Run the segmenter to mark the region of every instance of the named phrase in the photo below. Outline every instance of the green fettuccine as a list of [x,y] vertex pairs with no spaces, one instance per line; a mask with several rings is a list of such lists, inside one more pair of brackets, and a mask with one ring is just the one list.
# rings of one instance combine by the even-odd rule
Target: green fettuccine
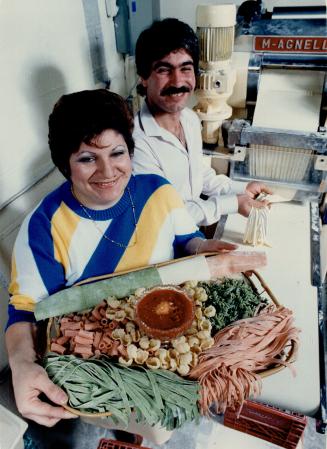
[[160,424],[168,430],[181,427],[185,423],[199,418],[199,414],[197,402],[199,398],[199,383],[186,380],[172,372],[164,370],[148,370],[142,367],[125,367],[119,364],[110,362],[108,358],[83,360],[71,355],[59,355],[51,353],[44,360],[44,366],[50,378],[55,383],[64,389],[68,395],[70,406],[80,411],[89,413],[110,412],[112,420],[123,422],[127,427],[132,411],[136,414],[136,421],[151,425]]

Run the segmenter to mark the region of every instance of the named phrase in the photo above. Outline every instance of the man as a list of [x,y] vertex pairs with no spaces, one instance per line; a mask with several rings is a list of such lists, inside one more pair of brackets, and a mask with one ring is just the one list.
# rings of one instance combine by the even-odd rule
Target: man
[[[247,185],[233,182],[226,175],[217,175],[213,169],[204,165],[202,151],[201,124],[196,114],[185,105],[195,89],[199,58],[199,48],[197,36],[188,25],[176,19],[169,18],[154,23],[141,33],[137,41],[135,53],[137,72],[140,77],[141,83],[138,87],[140,93],[146,96],[144,104],[135,118],[135,151],[133,161],[135,173],[156,173],[168,179],[180,193],[189,211],[198,225],[209,225],[216,222],[224,214],[240,212],[243,216],[248,216],[252,206],[261,207],[267,203],[253,200],[261,192],[271,193],[262,183],[252,182]],[[201,194],[207,196],[207,200],[200,198]]]

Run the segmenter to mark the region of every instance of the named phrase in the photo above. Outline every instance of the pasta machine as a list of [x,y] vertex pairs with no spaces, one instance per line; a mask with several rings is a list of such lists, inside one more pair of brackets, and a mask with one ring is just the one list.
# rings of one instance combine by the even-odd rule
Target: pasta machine
[[[229,61],[229,72],[218,70],[213,82],[204,90],[203,82],[198,82],[197,98],[209,97],[209,93],[224,97],[232,85],[232,92],[225,101],[234,109],[228,120],[223,116],[219,122],[221,143],[216,131],[215,138],[203,132],[204,152],[214,157],[227,158],[230,162],[230,178],[241,181],[260,180],[268,184],[282,186],[293,192],[292,200],[317,199],[327,190],[327,133],[326,124],[327,102],[327,64],[326,6],[321,5],[308,7],[298,6],[302,2],[288,2],[293,7],[279,8],[268,6],[279,2],[247,1],[240,5],[237,11],[234,42],[230,44],[234,49]],[[200,60],[207,58],[209,48],[214,47],[212,30],[205,43],[200,40],[201,50]],[[208,29],[214,26],[214,6],[210,6]],[[203,32],[205,15],[202,10],[198,26],[198,34]],[[196,105],[195,109],[202,120],[206,118]],[[213,64],[206,60],[205,68],[212,70]],[[233,24],[230,19],[224,31]],[[204,130],[209,127],[203,122]],[[230,74],[231,81],[226,80]],[[208,112],[213,108],[207,107]],[[204,75],[200,73],[201,80]]]

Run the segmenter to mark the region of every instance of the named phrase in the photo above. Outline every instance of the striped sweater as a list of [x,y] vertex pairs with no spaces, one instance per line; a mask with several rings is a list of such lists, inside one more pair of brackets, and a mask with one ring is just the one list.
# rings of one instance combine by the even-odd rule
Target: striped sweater
[[181,199],[172,186],[162,177],[155,175],[137,175],[131,177],[128,186],[135,209],[136,228],[134,221],[131,199],[126,189],[120,201],[109,209],[103,210],[95,210],[87,209],[87,214],[72,195],[70,182],[66,182],[47,196],[43,200],[24,220],[14,246],[12,265],[12,278],[9,290],[11,297],[9,307],[9,317],[8,326],[15,322],[24,321],[33,322],[35,303],[58,291],[90,277],[117,272],[164,261],[183,256],[186,243],[191,239],[202,235],[187,212]]

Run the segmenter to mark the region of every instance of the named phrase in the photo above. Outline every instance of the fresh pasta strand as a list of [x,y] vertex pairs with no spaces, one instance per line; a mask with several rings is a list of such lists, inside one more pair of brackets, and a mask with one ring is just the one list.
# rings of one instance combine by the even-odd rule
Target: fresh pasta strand
[[252,207],[247,222],[246,228],[243,239],[243,243],[247,243],[254,246],[261,245],[270,246],[267,240],[268,226],[268,215],[269,209],[268,207],[260,208],[256,208]]
[[257,396],[261,390],[261,381],[260,372],[277,364],[287,366],[295,373],[291,365],[291,361],[286,361],[286,352],[292,341],[295,349],[291,359],[295,358],[298,345],[299,331],[294,325],[294,319],[291,311],[284,307],[278,307],[275,311],[268,307],[256,317],[239,320],[219,331],[214,338],[214,345],[199,355],[199,363],[192,370],[189,375],[190,379],[199,381],[201,388],[200,406],[202,415],[210,415],[210,407],[214,405],[217,413],[223,413],[228,406],[239,411],[244,401],[252,395]]

